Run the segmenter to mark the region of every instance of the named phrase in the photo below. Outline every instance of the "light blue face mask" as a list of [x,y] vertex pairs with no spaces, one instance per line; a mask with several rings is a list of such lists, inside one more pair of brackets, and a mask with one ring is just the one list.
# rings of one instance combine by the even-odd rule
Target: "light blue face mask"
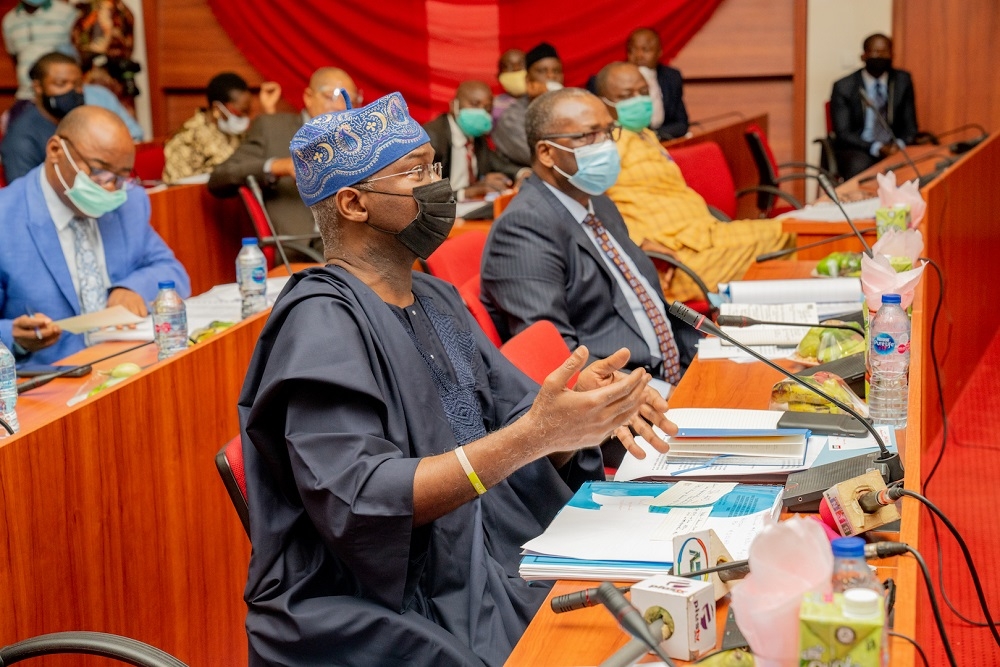
[[610,140],[573,149],[562,146],[546,139],[547,144],[562,150],[574,153],[577,164],[576,174],[568,175],[557,166],[553,167],[558,173],[567,178],[570,184],[587,194],[594,196],[602,194],[616,182],[621,168],[619,155],[615,142]]
[[57,163],[55,167],[57,177],[64,188],[67,198],[81,213],[92,218],[98,218],[122,206],[127,201],[127,194],[124,189],[109,191],[100,186],[78,168],[63,139],[60,136],[60,144],[76,173],[72,188],[65,182]]

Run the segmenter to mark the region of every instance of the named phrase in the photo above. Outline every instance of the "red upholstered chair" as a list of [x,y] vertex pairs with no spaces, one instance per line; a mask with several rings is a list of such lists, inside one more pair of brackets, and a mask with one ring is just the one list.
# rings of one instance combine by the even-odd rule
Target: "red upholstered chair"
[[485,231],[471,230],[445,240],[439,248],[424,261],[424,267],[427,273],[444,280],[458,287],[479,274],[481,259],[488,235]]
[[724,214],[725,218],[730,220],[737,214],[737,201],[735,193],[735,187],[730,170],[720,147],[714,142],[707,141],[697,144],[669,149],[669,154],[679,168],[688,186],[704,198],[708,205]]
[[458,287],[459,293],[468,309],[487,336],[497,347],[501,347],[501,338],[486,307],[479,298],[480,290],[480,277],[478,271],[473,277]]
[[249,537],[250,532],[245,473],[241,440],[241,436],[236,436],[220,449],[215,458],[215,463],[223,482],[245,530]]
[[[275,232],[263,202],[249,185],[239,187],[238,193],[247,210],[260,246],[267,260],[269,270],[274,267],[276,260],[280,260],[280,255],[276,251]],[[310,246],[309,242],[319,237],[317,233],[310,235],[279,235],[278,239],[286,251],[292,250],[318,263],[325,263],[324,257]]]
[[[757,124],[749,124],[744,135],[758,171],[760,186],[766,186],[757,195],[757,206],[768,218],[801,207],[799,202],[790,197],[785,198],[786,204],[776,204],[777,196],[770,190],[779,188],[781,183],[793,180],[812,178],[821,173],[835,183],[833,175],[821,167],[802,162],[788,162],[779,164],[776,160],[763,130]],[[790,169],[799,171],[783,173]]]
[[[528,376],[540,384],[570,356],[571,352],[555,326],[550,321],[542,320],[532,324],[505,343],[500,348],[503,355]],[[569,388],[574,386],[579,373],[573,375],[568,384]]]
[[133,172],[143,182],[161,181],[165,163],[164,149],[162,140],[135,144],[136,153]]

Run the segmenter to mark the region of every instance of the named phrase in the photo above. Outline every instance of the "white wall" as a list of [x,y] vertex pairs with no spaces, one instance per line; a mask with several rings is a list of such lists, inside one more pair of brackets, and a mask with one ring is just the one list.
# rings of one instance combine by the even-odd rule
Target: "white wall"
[[[862,42],[868,35],[879,32],[892,36],[892,0],[808,0],[807,18],[806,105],[805,141],[807,162],[818,165],[821,147],[812,140],[826,135],[825,103],[829,100],[833,82],[861,67]],[[808,181],[809,198],[813,198],[815,183]]]
[[145,139],[152,138],[152,121],[149,90],[148,67],[148,59],[146,51],[144,17],[143,13],[142,0],[124,0],[124,4],[132,11],[134,18],[134,43],[132,59],[142,64],[142,69],[135,79],[141,93],[135,100],[135,109],[137,118],[144,131]]

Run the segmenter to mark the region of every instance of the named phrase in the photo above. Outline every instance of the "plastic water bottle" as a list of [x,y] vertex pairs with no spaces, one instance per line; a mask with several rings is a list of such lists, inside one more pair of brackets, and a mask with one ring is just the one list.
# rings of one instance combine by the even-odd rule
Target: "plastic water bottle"
[[257,244],[257,240],[251,237],[242,239],[242,247],[236,259],[236,276],[242,299],[242,319],[266,309],[266,285],[267,260]]
[[[17,398],[15,359],[12,352],[0,341],[0,419],[7,423],[15,433],[19,430],[19,423],[15,409]],[[9,436],[7,430],[0,426],[0,439]]]
[[875,423],[902,428],[907,424],[908,376],[910,353],[910,318],[900,306],[901,301],[899,294],[885,294],[882,298],[882,305],[871,322],[871,341],[868,357],[870,370],[869,415]]
[[185,304],[176,291],[174,281],[163,281],[158,283],[159,291],[152,308],[152,316],[156,343],[158,348],[158,359],[163,360],[187,348],[188,342],[188,336],[186,310]]
[[864,555],[865,539],[858,537],[846,537],[832,540],[832,547],[834,558],[832,581],[833,592],[844,592],[850,589],[870,589],[884,596],[884,587],[869,567]]

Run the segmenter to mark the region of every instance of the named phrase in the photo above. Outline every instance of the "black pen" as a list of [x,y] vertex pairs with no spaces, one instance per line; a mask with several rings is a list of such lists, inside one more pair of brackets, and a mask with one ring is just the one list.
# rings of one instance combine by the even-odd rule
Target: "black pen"
[[[42,341],[43,337],[40,331],[40,328],[36,326],[34,329],[35,335],[37,340]],[[28,317],[35,317],[35,312],[31,308],[26,306],[25,310]]]

